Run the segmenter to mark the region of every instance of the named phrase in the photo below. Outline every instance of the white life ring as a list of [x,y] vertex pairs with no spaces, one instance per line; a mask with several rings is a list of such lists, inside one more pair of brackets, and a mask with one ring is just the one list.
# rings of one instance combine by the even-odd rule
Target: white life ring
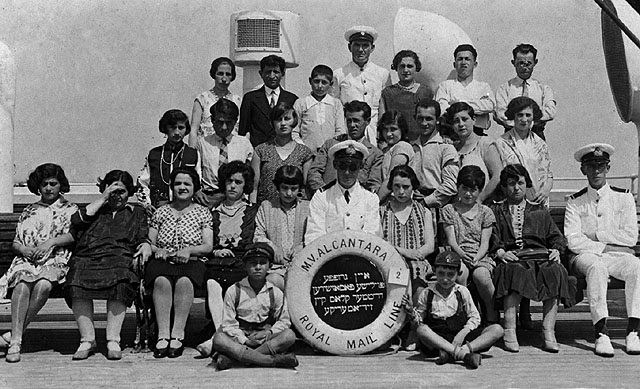
[[[372,351],[389,341],[401,328],[405,320],[405,313],[401,305],[402,296],[406,293],[409,282],[409,269],[400,254],[388,243],[379,237],[359,231],[347,230],[326,235],[315,240],[294,258],[287,273],[286,296],[292,323],[308,343],[316,348],[332,354],[360,354]],[[357,266],[365,270],[356,273],[347,271],[343,274],[324,274],[327,269],[335,270],[336,266],[345,264]],[[357,323],[368,314],[365,324]],[[379,312],[376,317],[371,317],[371,312]]]

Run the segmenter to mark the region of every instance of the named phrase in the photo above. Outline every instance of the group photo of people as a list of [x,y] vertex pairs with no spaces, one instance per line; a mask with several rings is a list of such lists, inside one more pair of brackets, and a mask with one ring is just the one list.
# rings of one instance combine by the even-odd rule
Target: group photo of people
[[[608,329],[607,289],[610,276],[624,281],[627,322],[624,347],[627,354],[640,354],[640,263],[633,249],[639,239],[634,194],[606,182],[616,150],[608,143],[592,143],[571,152],[588,185],[568,198],[563,226],[556,225],[549,210],[554,177],[545,133],[552,131],[558,103],[551,87],[533,77],[541,48],[515,41],[510,55],[514,73],[496,88],[473,76],[480,53],[470,43],[451,48],[453,75],[434,89],[415,80],[422,67],[420,55],[409,49],[399,50],[384,67],[369,60],[379,34],[372,26],[354,26],[343,33],[352,58],[342,67],[314,64],[308,79],[308,94],[298,97],[281,86],[288,66],[279,55],[264,55],[258,68],[263,85],[240,96],[229,91],[237,75],[234,60],[223,56],[213,59],[209,73],[214,85],[194,98],[192,112],[170,109],[158,118],[158,129],[167,139],[147,152],[139,172],[104,169],[98,183],[100,195],[85,207],[64,199],[70,188],[69,167],[46,161],[31,170],[27,189],[40,198],[21,213],[12,246],[16,258],[0,280],[0,297],[11,298],[11,330],[0,335],[0,349],[11,364],[30,357],[22,351],[23,335],[45,304],[53,288],[61,288],[77,324],[80,340],[71,360],[85,360],[98,352],[93,302],[106,299],[106,359],[123,359],[122,329],[127,310],[134,304],[143,284],[156,331],[152,351],[155,358],[181,358],[185,349],[185,332],[196,294],[204,294],[208,329],[194,347],[203,358],[211,358],[219,371],[239,366],[294,368],[300,364],[293,348],[303,338],[292,325],[287,305],[287,270],[303,248],[328,233],[353,230],[379,236],[396,249],[410,270],[410,284],[402,301],[407,321],[395,341],[400,349],[423,354],[431,364],[459,363],[476,370],[493,345],[518,354],[522,335],[541,337],[541,349],[551,354],[564,352],[554,333],[559,309],[574,307],[582,298],[575,277],[585,278],[593,330],[593,353],[606,358],[615,356]],[[542,304],[542,323],[531,320],[531,301]],[[498,137],[489,136],[489,127],[500,128]]]

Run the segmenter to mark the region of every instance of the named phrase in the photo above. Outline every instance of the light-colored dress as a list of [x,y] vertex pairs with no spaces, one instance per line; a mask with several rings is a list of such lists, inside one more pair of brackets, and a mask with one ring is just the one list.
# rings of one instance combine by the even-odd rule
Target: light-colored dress
[[487,158],[487,154],[492,142],[486,137],[476,136],[477,142],[473,146],[471,150],[464,152],[458,151],[461,167],[472,165],[478,166],[482,170],[485,175],[485,186],[490,178],[488,170],[485,162]]
[[408,143],[404,141],[400,141],[394,145],[385,151],[384,150],[384,154],[382,164],[382,172],[383,180],[388,179],[391,169],[391,163],[394,156],[399,155],[406,157],[406,162],[402,165],[409,165],[413,160],[415,153],[412,146]]
[[[22,213],[18,221],[14,242],[27,247],[35,247],[52,238],[68,233],[71,225],[71,216],[79,209],[76,205],[61,197],[51,205],[38,202],[27,206]],[[13,288],[20,282],[34,282],[40,279],[46,279],[52,282],[63,283],[68,270],[67,263],[71,255],[70,249],[63,247],[53,247],[37,264],[29,259],[19,255],[14,258],[6,274],[0,280],[0,298],[5,298],[8,288]]]
[[[215,94],[213,88],[206,91],[197,96],[195,100],[199,103],[202,108],[202,114],[200,122],[200,128],[197,129],[197,133],[198,137],[209,136],[215,133],[212,124],[210,110],[211,106],[215,104],[220,98],[219,96]],[[222,97],[235,103],[239,110],[241,105],[241,97],[230,92],[226,95]],[[237,121],[233,131],[234,135],[238,133],[238,124]]]

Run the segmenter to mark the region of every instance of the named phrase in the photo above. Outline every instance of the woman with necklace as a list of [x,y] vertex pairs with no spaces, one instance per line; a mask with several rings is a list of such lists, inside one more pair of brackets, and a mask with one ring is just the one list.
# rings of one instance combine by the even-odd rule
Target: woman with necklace
[[159,131],[167,136],[166,143],[150,150],[144,166],[138,177],[139,189],[136,195],[140,203],[144,205],[150,216],[160,206],[167,204],[170,200],[170,177],[173,171],[178,168],[194,168],[199,175],[200,171],[200,159],[197,150],[186,145],[183,141],[184,136],[191,133],[191,129],[187,115],[179,110],[173,109],[164,113],[159,122]]
[[378,117],[381,117],[386,111],[395,110],[401,112],[403,116],[407,119],[409,130],[408,137],[412,140],[419,136],[420,132],[414,118],[416,106],[419,101],[432,99],[435,93],[430,88],[415,81],[416,73],[420,72],[422,66],[419,58],[417,54],[410,50],[402,50],[395,55],[391,67],[392,70],[396,70],[399,79],[398,83],[389,86],[382,90],[380,101]]
[[[246,163],[239,161],[233,161],[221,166],[218,172],[219,182],[224,184],[225,200],[212,210],[213,228],[213,251],[206,265],[205,277],[207,284],[207,308],[211,316],[213,324],[209,335],[213,336],[213,330],[219,328],[222,322],[223,308],[223,296],[228,287],[241,280],[246,276],[242,260],[242,256],[254,240],[255,222],[258,206],[251,203],[246,199],[254,187],[254,171]],[[203,356],[209,356],[212,351],[212,340],[209,339],[196,347]]]
[[293,130],[298,124],[299,120],[296,112],[291,105],[282,101],[275,106],[270,115],[270,120],[275,132],[275,138],[268,142],[258,145],[255,149],[251,165],[255,174],[255,185],[250,197],[251,201],[259,204],[266,200],[278,200],[278,191],[273,181],[277,169],[285,165],[296,166],[302,170],[305,183],[307,178],[307,174],[312,162],[313,153],[307,146],[295,142],[292,137]]
[[[195,147],[197,143],[198,137],[208,136],[214,133],[213,125],[211,120],[210,107],[216,103],[219,99],[224,98],[233,102],[239,107],[241,106],[241,97],[230,92],[229,89],[230,83],[234,81],[236,77],[236,69],[232,60],[226,57],[218,57],[212,63],[209,73],[214,82],[214,87],[198,95],[195,100],[192,112],[192,122],[195,131],[191,133],[188,139],[189,146]],[[233,131],[237,134],[237,123]]]
[[[486,137],[479,136],[473,130],[475,123],[475,113],[472,107],[465,102],[456,102],[449,107],[445,113],[448,124],[452,127],[453,131],[451,137],[458,152],[461,167],[472,165],[478,166],[489,180],[493,177],[498,177],[502,167],[498,160],[490,158],[488,151],[492,142]],[[477,201],[484,202],[493,194],[487,190],[482,190]]]
[[[549,212],[543,205],[533,203],[525,199],[526,190],[532,183],[527,170],[520,164],[506,165],[500,176],[501,188],[507,199],[495,203],[491,206],[497,222],[493,225],[492,253],[498,264],[494,271],[495,300],[504,304],[504,342],[506,351],[518,352],[519,346],[516,335],[516,309],[522,297],[543,302],[543,317],[544,351],[555,353],[559,351],[558,344],[555,337],[555,324],[559,301],[562,301],[565,307],[571,307],[575,302],[575,290],[569,290],[567,271],[560,262],[560,255],[566,250],[566,240],[553,221]],[[523,249],[534,249],[539,253],[528,259],[522,256]]]
[[[153,357],[160,358],[166,357],[173,358],[180,356],[184,349],[183,341],[186,323],[193,300],[195,288],[202,288],[205,270],[204,257],[211,252],[213,239],[211,212],[206,207],[193,203],[192,199],[194,194],[200,187],[199,175],[192,169],[177,168],[171,175],[170,180],[173,196],[172,202],[159,208],[150,220],[149,239],[154,258],[146,265],[145,284],[154,289],[152,294],[158,328],[158,338]],[[174,314],[173,327],[170,326],[172,309]]]

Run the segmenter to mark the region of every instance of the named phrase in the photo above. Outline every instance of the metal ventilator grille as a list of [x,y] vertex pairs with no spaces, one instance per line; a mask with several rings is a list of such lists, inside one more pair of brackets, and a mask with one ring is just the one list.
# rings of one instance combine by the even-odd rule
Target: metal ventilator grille
[[280,20],[266,19],[245,19],[237,21],[237,48],[244,48],[263,47],[280,49]]

